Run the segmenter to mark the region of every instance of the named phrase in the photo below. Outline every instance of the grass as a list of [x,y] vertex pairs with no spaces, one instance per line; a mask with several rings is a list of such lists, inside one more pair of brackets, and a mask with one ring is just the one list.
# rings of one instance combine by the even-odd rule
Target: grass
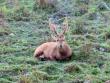
[[[2,21],[9,25],[7,26],[0,25],[0,83],[17,83],[15,82],[22,83],[84,83],[88,82],[95,83],[103,83],[108,80],[110,80],[110,47],[110,28],[109,24],[110,20],[109,16],[110,12],[109,10],[100,10],[97,8],[100,1],[101,2],[103,1],[101,0],[96,1],[94,0],[86,2],[80,0],[76,1],[70,0],[71,4],[66,5],[68,9],[69,8],[74,6],[75,11],[70,9],[70,12],[67,14],[69,18],[69,20],[68,18],[70,30],[67,32],[66,37],[67,41],[71,47],[73,51],[72,58],[72,60],[68,61],[39,61],[35,59],[34,59],[33,55],[35,48],[44,42],[49,40],[50,36],[50,32],[48,24],[48,18],[52,16],[56,13],[55,9],[48,8],[44,9],[40,9],[37,3],[36,4],[34,0],[19,0],[19,5],[14,5],[14,7],[13,7],[9,5],[11,4],[7,5],[7,0],[1,0],[0,3],[0,9],[1,9],[4,16],[3,20]],[[108,6],[110,5],[109,0],[103,0]],[[79,8],[81,8],[87,11],[83,13],[81,9]],[[61,1],[60,1],[59,5],[65,2]],[[59,18],[61,18],[60,15],[55,15]],[[63,8],[59,8],[60,10]],[[78,5],[81,4],[80,6]]]

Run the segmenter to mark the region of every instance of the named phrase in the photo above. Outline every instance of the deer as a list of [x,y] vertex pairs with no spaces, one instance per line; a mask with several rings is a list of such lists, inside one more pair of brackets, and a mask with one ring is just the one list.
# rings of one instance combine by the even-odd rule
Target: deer
[[54,34],[53,36],[52,34],[52,37],[54,41],[51,42],[47,42],[42,44],[36,48],[34,53],[34,57],[41,60],[70,60],[71,59],[72,51],[70,47],[66,41],[65,39],[65,35],[64,35],[68,30],[68,22],[65,21],[63,24],[63,29],[59,34],[56,30],[56,26],[57,28],[56,24],[52,23],[49,21],[49,25],[50,29]]
[[38,0],[38,3],[40,7],[43,7],[41,8],[52,6],[50,7],[55,7],[57,3],[57,0]]

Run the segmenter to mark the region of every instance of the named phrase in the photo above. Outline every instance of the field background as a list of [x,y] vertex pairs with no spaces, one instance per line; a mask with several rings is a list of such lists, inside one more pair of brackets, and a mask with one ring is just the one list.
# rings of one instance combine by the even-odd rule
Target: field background
[[[51,8],[47,8],[41,9],[36,1],[37,0],[0,0],[0,83],[105,83],[105,81],[110,80],[110,0],[59,0],[59,2],[57,5],[56,9]],[[39,61],[33,58],[33,53],[36,47],[44,42],[48,41],[50,38],[51,31],[49,29],[48,22],[48,18],[53,18],[53,21],[57,23],[61,24],[65,16],[69,17],[68,18],[70,30],[66,33],[66,39],[68,43],[71,47],[73,51],[72,57],[72,61],[58,61],[60,62],[52,61]],[[62,19],[59,22],[58,19]]]

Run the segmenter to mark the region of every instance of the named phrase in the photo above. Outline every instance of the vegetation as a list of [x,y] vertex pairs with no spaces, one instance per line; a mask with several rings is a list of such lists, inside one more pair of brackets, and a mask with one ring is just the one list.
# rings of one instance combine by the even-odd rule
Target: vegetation
[[[36,0],[0,0],[0,83],[55,83],[103,83],[108,80],[110,80],[110,27],[109,22],[110,24],[110,0],[59,0],[58,6],[54,8],[52,7],[40,8]],[[44,42],[48,41],[50,38],[51,31],[49,29],[48,22],[48,18],[52,18],[55,23],[57,23],[61,24],[64,19],[65,16],[69,17],[68,18],[70,30],[66,33],[66,39],[71,47],[73,51],[72,59],[69,61],[39,61],[35,59],[34,60],[33,54],[36,47]]]

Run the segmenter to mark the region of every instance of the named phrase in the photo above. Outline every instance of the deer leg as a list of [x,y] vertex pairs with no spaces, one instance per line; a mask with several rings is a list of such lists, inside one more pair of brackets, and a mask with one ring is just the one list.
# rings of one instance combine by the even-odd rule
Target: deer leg
[[55,60],[53,56],[50,56],[46,58],[49,60]]
[[71,56],[63,58],[58,59],[60,58],[57,59],[55,60],[60,61],[67,61],[71,60]]
[[43,55],[39,56],[38,59],[42,61],[46,61],[48,59]]
[[70,56],[64,59],[67,61],[71,60],[72,56]]
[[61,61],[62,59],[62,57],[58,56],[56,57],[55,58],[56,61]]

